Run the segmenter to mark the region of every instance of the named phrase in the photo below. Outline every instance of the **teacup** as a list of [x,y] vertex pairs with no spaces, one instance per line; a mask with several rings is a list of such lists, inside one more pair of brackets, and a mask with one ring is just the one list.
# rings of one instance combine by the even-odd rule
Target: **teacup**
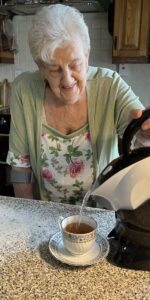
[[80,215],[74,215],[65,218],[61,217],[59,217],[59,226],[62,233],[62,237],[64,246],[71,254],[76,255],[81,255],[86,253],[91,249],[94,244],[96,239],[96,235],[97,223],[92,217],[86,216],[85,215],[80,218]]

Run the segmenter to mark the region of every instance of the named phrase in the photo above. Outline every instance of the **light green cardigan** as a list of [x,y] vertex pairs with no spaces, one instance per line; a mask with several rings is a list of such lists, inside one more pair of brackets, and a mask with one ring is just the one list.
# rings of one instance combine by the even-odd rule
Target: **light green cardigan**
[[[118,73],[108,69],[93,67],[89,67],[87,73],[87,85],[88,107],[88,117],[89,127],[93,152],[95,178],[96,178],[106,165],[112,160],[118,156],[118,139],[117,135],[122,136],[124,130],[127,125],[130,111],[134,108],[139,108],[143,109],[143,106],[130,88],[121,78]],[[25,72],[16,78],[13,84],[11,102],[11,125],[9,143],[9,150],[17,155],[22,154],[30,154],[31,165],[39,186],[41,200],[47,200],[44,196],[44,188],[42,185],[40,170],[40,163],[42,116],[42,112],[45,88],[45,82],[40,78],[39,70],[33,73]]]

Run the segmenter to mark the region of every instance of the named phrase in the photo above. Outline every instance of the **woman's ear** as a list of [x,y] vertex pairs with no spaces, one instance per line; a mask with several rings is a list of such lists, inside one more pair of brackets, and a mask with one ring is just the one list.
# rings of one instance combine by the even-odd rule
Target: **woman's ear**
[[88,48],[87,53],[86,51],[86,56],[87,64],[88,66],[89,59],[91,48]]
[[38,66],[40,73],[41,77],[44,81],[46,78],[46,69],[45,65],[41,62],[39,64],[38,62]]
[[89,48],[88,51],[88,57],[89,57],[91,50],[91,48]]

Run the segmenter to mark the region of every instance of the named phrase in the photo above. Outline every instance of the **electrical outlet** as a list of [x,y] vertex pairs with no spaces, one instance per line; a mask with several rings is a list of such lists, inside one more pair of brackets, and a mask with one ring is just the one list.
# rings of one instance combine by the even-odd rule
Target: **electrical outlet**
[[119,64],[119,72],[120,76],[128,76],[128,72],[127,65],[125,64]]

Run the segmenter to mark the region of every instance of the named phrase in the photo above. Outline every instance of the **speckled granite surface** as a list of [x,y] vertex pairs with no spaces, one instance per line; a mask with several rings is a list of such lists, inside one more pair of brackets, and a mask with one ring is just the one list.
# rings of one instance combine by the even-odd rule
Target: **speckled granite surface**
[[[127,299],[150,300],[150,272],[127,270],[119,268],[108,263],[106,259],[100,261],[96,264],[88,267],[74,267],[63,264],[51,256],[48,249],[48,243],[51,236],[58,231],[58,225],[57,221],[59,215],[65,216],[79,212],[79,207],[67,205],[48,203],[40,201],[19,199],[4,197],[0,196],[0,300],[48,300],[97,300],[120,300]],[[98,223],[98,231],[106,236],[114,226],[115,221],[113,212],[104,210],[87,208],[86,213],[94,217]]]

